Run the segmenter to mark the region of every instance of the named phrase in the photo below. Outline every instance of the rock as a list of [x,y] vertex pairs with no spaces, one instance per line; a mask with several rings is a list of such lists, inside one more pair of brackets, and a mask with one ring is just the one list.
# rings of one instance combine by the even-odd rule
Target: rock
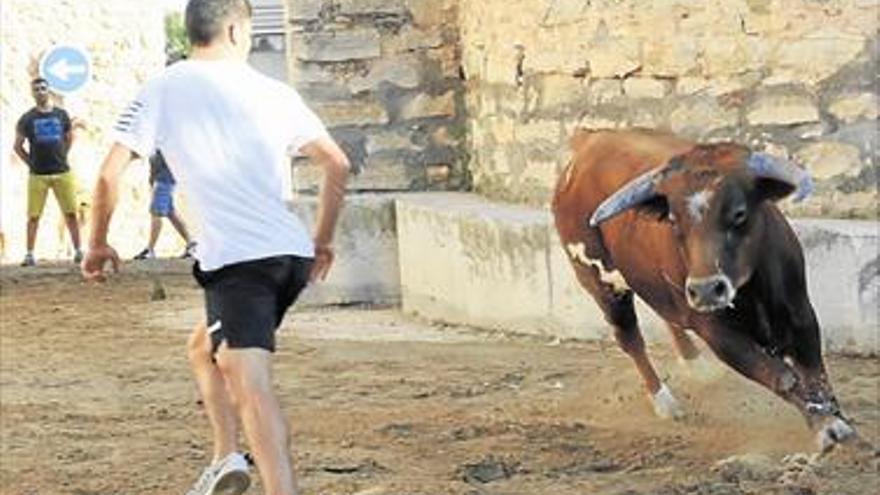
[[780,475],[781,470],[771,459],[765,456],[756,454],[743,454],[729,457],[718,462],[714,465],[713,470],[718,473],[722,480],[729,482],[754,481],[767,481],[775,479]]
[[474,464],[466,464],[460,469],[462,478],[465,482],[473,484],[476,483],[484,484],[512,477],[516,471],[516,467],[502,460],[490,456]]

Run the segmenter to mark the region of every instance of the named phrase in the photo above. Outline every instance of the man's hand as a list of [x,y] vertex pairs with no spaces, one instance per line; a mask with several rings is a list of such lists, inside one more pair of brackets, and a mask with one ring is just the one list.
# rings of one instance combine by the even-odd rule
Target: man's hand
[[325,245],[316,245],[315,250],[315,258],[310,273],[310,282],[321,281],[325,280],[332,264],[334,260],[334,252],[331,246]]
[[91,282],[102,282],[106,280],[105,269],[107,262],[109,262],[114,273],[119,272],[120,259],[115,249],[108,245],[94,247],[89,249],[81,265],[81,271],[85,280]]

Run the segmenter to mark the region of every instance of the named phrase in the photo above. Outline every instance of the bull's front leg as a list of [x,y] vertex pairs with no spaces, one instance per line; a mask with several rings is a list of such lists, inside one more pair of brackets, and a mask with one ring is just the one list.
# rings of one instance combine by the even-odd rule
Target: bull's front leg
[[818,321],[811,304],[806,298],[792,300],[790,305],[785,307],[784,316],[779,319],[780,324],[787,324],[787,328],[781,329],[783,335],[789,336],[789,341],[782,351],[784,362],[793,369],[802,383],[807,403],[807,419],[813,429],[818,431],[818,441],[822,451],[828,451],[838,443],[858,439],[856,432],[843,415],[827,374],[822,356],[822,346]]
[[817,433],[819,448],[824,452],[837,444],[855,438],[855,431],[842,414],[827,379],[815,380],[808,379],[780,356],[772,355],[750,338],[747,333],[715,325],[710,329],[696,329],[718,358],[744,376],[762,385],[793,405],[804,415],[810,428]]

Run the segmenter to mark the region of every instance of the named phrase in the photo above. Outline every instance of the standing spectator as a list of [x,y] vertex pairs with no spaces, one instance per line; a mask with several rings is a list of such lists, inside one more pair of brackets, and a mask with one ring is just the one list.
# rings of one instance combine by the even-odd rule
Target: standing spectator
[[[147,157],[160,148],[192,207],[200,236],[193,273],[205,292],[206,320],[195,328],[188,344],[189,358],[213,433],[213,461],[205,469],[188,495],[240,495],[249,485],[248,465],[238,449],[238,422],[253,453],[265,495],[296,495],[286,420],[274,391],[271,367],[276,331],[286,311],[310,280],[324,279],[333,261],[332,239],[342,203],[350,163],[315,114],[306,106],[295,89],[259,73],[245,62],[251,47],[251,6],[247,0],[188,0],[185,17],[187,32],[194,48],[189,59],[172,65],[143,89],[117,122],[117,139],[105,159],[95,188],[89,249],[81,270],[87,280],[103,280],[106,262],[118,268],[119,256],[106,240],[118,192],[120,175],[134,157]],[[324,170],[315,228],[310,236],[301,220],[286,207],[290,171],[288,150],[299,150]]]
[[176,182],[161,152],[157,151],[150,159],[150,169],[149,182],[151,186],[152,194],[150,206],[151,221],[150,234],[147,247],[135,256],[134,260],[155,259],[155,247],[161,230],[163,217],[167,218],[186,243],[186,247],[180,258],[191,258],[196,244],[191,239],[185,224],[175,208],[173,196]]
[[53,105],[50,95],[48,83],[44,78],[36,78],[31,83],[31,90],[36,106],[21,116],[17,123],[14,151],[29,167],[27,202],[27,252],[21,266],[35,266],[34,249],[39,223],[49,189],[52,189],[64,217],[74,249],[74,262],[79,263],[82,259],[79,230],[77,218],[76,182],[73,174],[70,170],[67,157],[73,142],[71,120],[66,111]]

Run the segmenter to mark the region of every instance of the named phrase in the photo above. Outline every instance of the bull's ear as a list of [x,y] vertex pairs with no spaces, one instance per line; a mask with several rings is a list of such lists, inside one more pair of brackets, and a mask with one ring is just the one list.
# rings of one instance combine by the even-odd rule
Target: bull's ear
[[669,204],[667,198],[662,195],[657,195],[635,206],[634,209],[638,213],[660,221],[669,221]]
[[770,178],[757,177],[755,180],[755,197],[760,201],[762,200],[777,201],[786,197],[795,191],[796,187],[788,182]]
[[812,180],[807,171],[783,159],[761,152],[755,152],[750,155],[747,165],[750,171],[754,174],[757,193],[760,199],[778,200],[795,192],[794,202],[801,201],[811,194],[814,186]]

